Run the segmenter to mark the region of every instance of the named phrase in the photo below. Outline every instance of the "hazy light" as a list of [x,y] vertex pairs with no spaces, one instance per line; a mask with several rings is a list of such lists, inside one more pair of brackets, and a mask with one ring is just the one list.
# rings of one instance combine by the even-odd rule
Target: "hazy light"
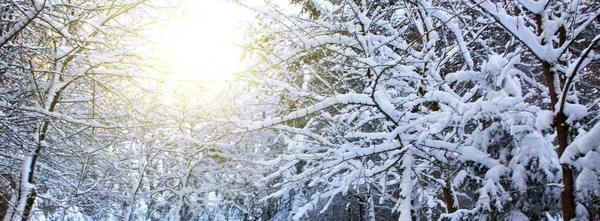
[[243,32],[240,28],[243,21],[251,18],[248,11],[240,6],[230,2],[216,0],[190,1],[183,4],[182,13],[169,23],[164,31],[164,38],[162,42],[166,49],[167,62],[172,63],[174,72],[187,78],[200,81],[221,81],[233,78],[233,74],[238,70],[243,49],[239,46],[243,40]]

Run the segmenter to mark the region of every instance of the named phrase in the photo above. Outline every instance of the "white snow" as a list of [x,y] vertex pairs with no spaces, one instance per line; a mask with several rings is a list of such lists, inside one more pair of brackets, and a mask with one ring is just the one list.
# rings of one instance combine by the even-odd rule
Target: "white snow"
[[571,123],[575,121],[580,120],[584,118],[588,115],[588,110],[586,106],[585,105],[577,104],[573,104],[566,102],[565,101],[564,106],[563,113],[568,117],[567,122],[567,123]]
[[360,94],[344,94],[327,98],[320,102],[306,108],[294,111],[287,115],[282,117],[276,117],[253,123],[246,128],[246,130],[240,131],[235,131],[238,132],[250,131],[273,126],[282,122],[300,118],[316,112],[329,107],[339,104],[356,104],[375,105],[371,99],[368,95]]
[[542,12],[548,1],[549,0],[518,0],[522,5],[533,13],[536,14],[538,14]]
[[567,163],[571,164],[575,162],[579,158],[577,157],[583,156],[587,154],[592,151],[600,152],[600,121],[588,132],[586,134],[578,136],[566,149],[560,159],[560,163]]
[[[600,196],[600,172],[596,170],[596,171],[588,168],[584,168],[578,175],[575,182],[575,187],[577,191],[577,195],[582,199],[591,200]],[[596,164],[598,164],[597,162],[596,160]]]
[[46,0],[35,0],[33,1],[35,9],[38,11],[44,10],[43,9],[46,2]]
[[519,211],[511,211],[509,215],[509,220],[514,221],[529,221],[529,219],[526,215]]
[[[497,7],[492,3],[488,1],[479,1],[479,5],[492,15],[510,32],[518,39],[522,41],[537,57],[543,60],[547,61],[552,62],[557,59],[556,53],[558,52],[550,50],[546,47],[541,45],[540,39],[527,25],[526,19],[522,16],[513,16],[509,15],[501,8]],[[532,6],[533,10],[535,8]]]
[[538,130],[541,130],[550,129],[554,121],[554,114],[552,111],[546,110],[542,110],[537,113],[535,125]]

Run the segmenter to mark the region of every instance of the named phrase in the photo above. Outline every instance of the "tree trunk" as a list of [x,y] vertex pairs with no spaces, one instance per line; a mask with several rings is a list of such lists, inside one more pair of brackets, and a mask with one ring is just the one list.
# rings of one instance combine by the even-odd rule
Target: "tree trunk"
[[[575,208],[574,185],[574,174],[572,168],[565,164],[561,164],[563,179],[563,189],[561,193],[561,202],[563,217],[564,220],[570,220],[576,218]],[[562,111],[556,114],[554,121],[554,126],[556,130],[558,143],[557,155],[560,158],[568,145],[569,139],[569,125],[566,123],[567,117]],[[546,85],[549,90],[550,97],[553,111],[556,111],[556,106],[559,102],[558,95],[556,90],[559,86],[555,79],[551,64],[545,61],[542,61],[543,74],[546,81]]]
[[[563,216],[563,220],[570,220],[576,218],[576,208],[574,192],[575,190],[574,175],[574,171],[569,165],[565,164],[561,164],[562,171],[563,177],[563,189],[561,193],[561,201]],[[557,133],[558,144],[559,144],[558,153],[559,159],[566,149],[568,145],[569,135],[569,127],[566,123],[567,118],[563,112],[557,114],[555,121],[555,125]]]
[[445,185],[442,189],[444,198],[444,203],[446,204],[447,212],[448,213],[450,214],[456,212],[457,208],[455,206],[453,195],[452,196],[451,183],[449,179],[447,180],[446,181],[446,187]]

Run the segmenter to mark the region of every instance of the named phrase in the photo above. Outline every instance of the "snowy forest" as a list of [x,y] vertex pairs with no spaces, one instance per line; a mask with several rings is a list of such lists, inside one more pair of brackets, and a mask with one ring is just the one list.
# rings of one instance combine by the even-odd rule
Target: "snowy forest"
[[[30,220],[339,220],[362,221],[413,220],[600,220],[600,2],[596,0],[276,0],[232,2],[253,13],[252,21],[238,29],[244,36],[242,66],[233,79],[210,84],[178,77],[158,52],[151,36],[167,17],[177,13],[178,0],[0,0],[0,217],[5,221]],[[203,72],[204,67],[199,64],[193,71]]]

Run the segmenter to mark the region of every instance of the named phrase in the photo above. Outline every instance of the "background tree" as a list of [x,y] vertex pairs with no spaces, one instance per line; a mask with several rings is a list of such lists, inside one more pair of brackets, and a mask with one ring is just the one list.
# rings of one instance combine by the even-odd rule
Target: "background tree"
[[[4,220],[25,220],[32,216],[53,219],[77,214],[94,217],[103,217],[106,213],[115,214],[110,200],[102,201],[96,199],[110,199],[110,192],[98,191],[102,185],[116,178],[120,172],[111,170],[115,162],[110,156],[115,147],[121,146],[126,138],[120,133],[129,128],[146,124],[135,120],[140,114],[135,112],[135,106],[140,103],[133,98],[144,91],[140,76],[146,79],[154,78],[148,68],[139,62],[135,42],[127,40],[133,39],[136,28],[144,22],[132,17],[146,1],[2,1],[3,8],[14,13],[9,17],[15,20],[13,26],[7,25],[1,42],[3,68],[1,102],[0,106],[3,117],[3,149],[7,154],[2,157],[4,177],[10,187],[3,202],[7,209]],[[143,70],[148,75],[136,75]]]

